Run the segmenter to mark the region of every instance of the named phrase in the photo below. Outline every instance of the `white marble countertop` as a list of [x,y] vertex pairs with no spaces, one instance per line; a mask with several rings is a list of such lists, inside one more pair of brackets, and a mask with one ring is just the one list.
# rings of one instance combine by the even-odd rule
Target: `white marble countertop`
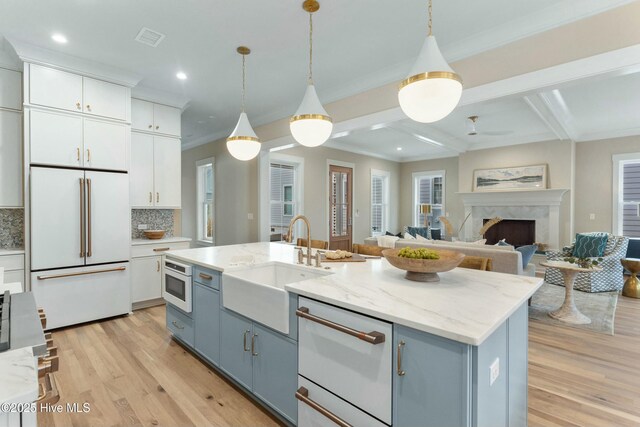
[[20,255],[25,253],[25,250],[23,249],[0,249],[0,256],[16,255]]
[[191,238],[183,237],[167,237],[160,239],[150,239],[144,238],[136,239],[132,239],[131,243],[133,246],[140,245],[155,244],[172,243],[187,242],[191,242],[192,240]]
[[36,360],[30,347],[13,350],[0,353],[0,404],[5,403],[29,403],[37,400],[39,392],[38,378]]
[[[287,291],[429,333],[472,345],[479,345],[488,337],[518,308],[528,300],[543,283],[542,279],[538,278],[457,268],[449,272],[440,273],[440,283],[419,283],[404,279],[405,272],[392,266],[384,259],[369,259],[365,262],[355,263],[325,263],[334,274],[287,285]],[[247,264],[258,264],[273,261],[292,263],[295,255],[294,246],[266,242],[239,245],[190,249],[166,252],[167,256],[189,263],[220,271]]]

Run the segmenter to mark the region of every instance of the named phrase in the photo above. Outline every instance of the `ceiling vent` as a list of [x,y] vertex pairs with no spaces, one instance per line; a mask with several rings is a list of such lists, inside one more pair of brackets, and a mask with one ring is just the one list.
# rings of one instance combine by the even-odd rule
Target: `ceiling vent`
[[143,27],[139,32],[135,38],[135,40],[143,44],[145,44],[155,48],[158,46],[165,37],[165,35],[153,30],[146,27]]

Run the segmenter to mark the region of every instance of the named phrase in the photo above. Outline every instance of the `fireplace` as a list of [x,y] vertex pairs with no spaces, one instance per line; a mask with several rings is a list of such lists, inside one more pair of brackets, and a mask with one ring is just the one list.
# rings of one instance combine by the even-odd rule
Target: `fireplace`
[[[536,234],[535,226],[536,220],[505,219],[496,224],[487,231],[484,236],[487,240],[486,244],[494,244],[503,239],[508,243],[516,247],[533,244],[535,242]],[[483,224],[491,219],[483,219]]]

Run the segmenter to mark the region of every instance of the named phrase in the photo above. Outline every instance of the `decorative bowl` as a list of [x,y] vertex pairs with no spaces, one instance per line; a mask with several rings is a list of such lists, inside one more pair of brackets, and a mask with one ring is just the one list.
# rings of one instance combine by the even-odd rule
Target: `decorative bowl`
[[421,259],[407,258],[398,256],[400,249],[387,249],[382,252],[384,257],[388,260],[390,264],[399,269],[407,271],[405,278],[409,280],[421,282],[436,282],[440,280],[438,273],[449,271],[455,268],[462,262],[465,257],[463,253],[447,250],[435,250],[440,256],[438,260],[430,259]]
[[164,236],[165,232],[164,230],[144,230],[144,234],[148,239],[157,240],[155,239],[160,239]]

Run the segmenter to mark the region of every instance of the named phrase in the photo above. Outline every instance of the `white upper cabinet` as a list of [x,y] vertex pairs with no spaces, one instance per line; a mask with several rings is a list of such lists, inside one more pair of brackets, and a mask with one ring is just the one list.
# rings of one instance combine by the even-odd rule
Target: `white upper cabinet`
[[131,113],[132,119],[132,129],[142,131],[181,137],[181,110],[177,108],[132,98],[132,109]]
[[139,130],[152,132],[154,127],[154,104],[150,102],[132,98],[131,114],[132,118],[131,122],[132,130]]
[[122,120],[126,120],[128,107],[130,100],[128,88],[123,86],[89,78],[83,76],[83,110],[85,113]]
[[88,118],[77,115],[60,112],[31,109],[29,113],[29,132],[30,164],[70,167],[82,167],[92,169],[123,171],[128,171],[128,150],[130,134],[129,127],[125,124]]
[[74,167],[82,167],[84,155],[83,150],[83,118],[79,115],[68,114],[60,112],[34,110],[29,111],[29,128],[30,162],[32,164]]
[[127,150],[130,132],[128,127],[122,124],[102,121],[85,118],[83,131],[84,137],[84,168],[124,171],[128,171],[128,154]]
[[162,137],[154,137],[154,159],[153,157],[154,172],[155,206],[169,208],[181,208],[181,144],[179,139]]
[[181,137],[181,112],[179,109],[159,104],[154,104],[153,108],[154,110],[154,132],[177,136]]
[[154,154],[154,135],[132,132],[131,137],[131,157],[130,180],[130,188],[131,206],[135,208],[153,207],[155,198],[154,193],[154,164],[153,160]]
[[0,68],[0,107],[3,108],[18,110],[22,110],[22,74],[16,71]]
[[30,64],[29,75],[29,101],[31,104],[42,105],[65,110],[81,112],[83,99],[82,97],[83,77],[78,75],[33,64]]
[[22,186],[22,115],[18,112],[0,110],[0,207],[23,207]]
[[29,64],[29,84],[28,91],[30,104],[84,113],[118,120],[127,121],[129,117],[130,101],[130,91],[127,87],[34,64]]

